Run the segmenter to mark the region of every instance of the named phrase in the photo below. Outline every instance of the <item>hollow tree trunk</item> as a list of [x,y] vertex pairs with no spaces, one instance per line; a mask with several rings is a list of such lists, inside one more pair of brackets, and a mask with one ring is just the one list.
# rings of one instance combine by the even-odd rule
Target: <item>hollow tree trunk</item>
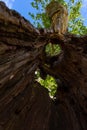
[[[55,34],[45,33],[41,34],[38,30],[33,27],[30,22],[25,19],[19,14],[15,11],[8,9],[3,2],[0,2],[0,130],[58,130],[87,130],[87,100],[86,102],[87,94],[87,43],[86,45],[87,40],[87,36],[79,37],[69,34],[66,35],[64,40]],[[58,84],[59,86],[57,90],[56,96],[56,100],[51,100],[48,95],[48,91],[35,81],[35,71],[39,68],[44,70],[45,74],[49,74],[58,80]],[[44,46],[49,42],[47,41],[51,41],[54,45],[54,43],[59,43],[62,48],[61,54],[55,57],[51,57],[49,58],[45,55],[44,50]],[[47,68],[47,64],[51,66]]]

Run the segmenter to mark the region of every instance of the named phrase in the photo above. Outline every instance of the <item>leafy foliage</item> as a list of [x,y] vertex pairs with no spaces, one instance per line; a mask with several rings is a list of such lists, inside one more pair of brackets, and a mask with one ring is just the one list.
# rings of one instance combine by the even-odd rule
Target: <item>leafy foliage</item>
[[61,49],[59,45],[54,45],[50,43],[48,45],[47,43],[46,50],[46,54],[51,56],[58,55],[61,51]]
[[50,22],[45,12],[45,8],[47,3],[49,3],[49,0],[43,0],[45,1],[41,0],[33,0],[33,2],[31,2],[32,7],[36,9],[37,11],[38,12],[34,14],[30,12],[29,13],[29,14],[32,18],[33,19],[35,20],[34,23],[35,26],[39,28],[43,27],[48,28],[50,27]]
[[82,5],[82,1],[80,0],[78,0],[76,3],[75,0],[70,0],[68,3],[69,17],[69,25],[68,29],[69,27],[69,32],[72,32],[70,33],[81,35],[86,34],[87,30],[87,27],[84,26],[84,21],[81,15],[80,10],[80,9]]
[[43,80],[40,76],[40,72],[38,71],[36,71],[36,81],[38,82],[43,86],[48,89],[49,93],[49,95],[52,99],[53,97],[54,96],[57,89],[57,85],[55,80],[52,76],[48,75],[47,76],[45,80]]

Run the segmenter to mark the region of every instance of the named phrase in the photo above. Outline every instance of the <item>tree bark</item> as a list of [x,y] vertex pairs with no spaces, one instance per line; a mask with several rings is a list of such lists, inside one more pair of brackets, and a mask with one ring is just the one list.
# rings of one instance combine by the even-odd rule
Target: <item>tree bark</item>
[[[81,36],[79,37],[75,35],[71,34],[65,35],[63,39],[57,34],[46,32],[43,28],[43,33],[39,30],[35,28],[32,24],[20,15],[20,14],[13,10],[8,9],[4,3],[0,1],[0,130],[58,130],[87,130],[87,100],[86,102],[87,94],[87,40],[87,36]],[[53,100],[48,96],[48,90],[41,86],[36,80],[35,75],[35,71],[39,68],[43,75],[51,74],[55,78],[58,83],[58,88],[55,97],[57,99]],[[44,47],[50,42],[53,44],[59,44],[62,50],[60,54],[52,57],[45,54]]]

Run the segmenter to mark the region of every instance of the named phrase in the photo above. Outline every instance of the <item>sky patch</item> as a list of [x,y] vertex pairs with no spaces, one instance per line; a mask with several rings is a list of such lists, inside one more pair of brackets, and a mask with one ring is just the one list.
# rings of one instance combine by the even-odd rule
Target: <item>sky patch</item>
[[82,7],[86,7],[87,9],[87,0],[83,0],[82,3]]
[[0,0],[1,1],[5,2],[8,7],[11,8],[12,8],[12,6],[15,0]]

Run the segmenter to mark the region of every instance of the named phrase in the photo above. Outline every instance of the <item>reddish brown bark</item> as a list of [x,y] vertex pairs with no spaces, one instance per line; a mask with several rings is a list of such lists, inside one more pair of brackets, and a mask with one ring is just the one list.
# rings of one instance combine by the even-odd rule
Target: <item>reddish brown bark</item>
[[[31,25],[29,21],[26,20],[21,16],[16,11],[10,10],[5,6],[3,2],[0,2],[0,130],[58,130],[86,130],[87,128],[87,81],[87,36],[79,37],[74,35],[68,34],[62,38],[56,34],[47,33],[43,29],[43,33],[41,33]],[[35,71],[39,68],[43,75],[49,74],[53,76],[57,81],[59,86],[57,92],[55,96],[56,100],[50,99],[48,95],[48,91],[35,81]],[[58,56],[50,57],[46,56],[44,49],[45,45],[50,42],[47,41],[51,41],[52,44],[59,44],[62,48],[62,52]]]

